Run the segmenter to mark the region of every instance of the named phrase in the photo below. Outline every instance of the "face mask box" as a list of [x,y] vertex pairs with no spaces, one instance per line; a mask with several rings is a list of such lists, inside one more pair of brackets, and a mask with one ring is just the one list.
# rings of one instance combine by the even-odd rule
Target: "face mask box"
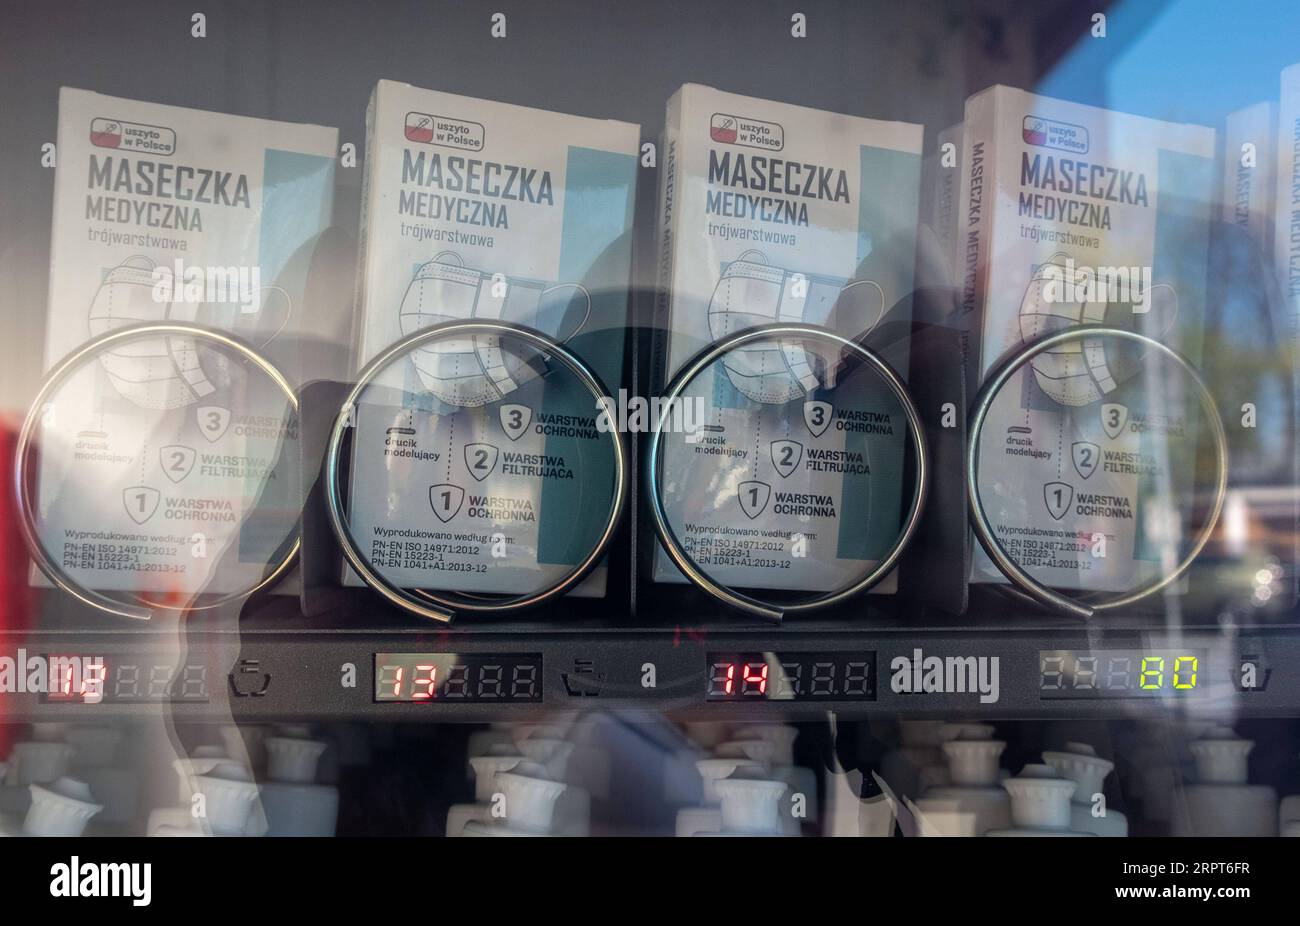
[[[450,320],[500,320],[527,325],[561,341],[583,360],[612,392],[622,386],[631,257],[631,235],[640,130],[635,124],[574,116],[379,81],[367,115],[367,150],[357,297],[359,316],[357,367],[412,331]],[[377,455],[354,455],[350,518],[357,537],[385,529],[396,541],[433,532],[450,542],[456,573],[447,586],[463,592],[520,594],[535,591],[582,554],[564,541],[575,513],[603,524],[606,507],[580,504],[581,495],[605,484],[598,475],[575,467],[582,441],[608,440],[596,431],[597,405],[587,392],[563,405],[541,376],[529,382],[498,376],[482,338],[401,359],[402,401],[434,422],[435,433],[413,435],[420,453],[401,460],[402,478]],[[385,568],[385,575],[404,584],[429,584],[429,571],[409,559],[399,568]],[[431,508],[430,486],[443,483],[465,498],[457,510]],[[571,594],[603,596],[607,568],[602,564]],[[356,444],[385,437],[368,433],[381,417],[360,415]],[[493,535],[527,556],[493,557]],[[481,444],[487,476],[478,473],[469,443]],[[516,466],[512,460],[543,460],[543,466]],[[509,498],[510,510],[495,504],[493,498]],[[345,582],[359,582],[348,568]]]
[[[1293,353],[1300,338],[1300,62],[1282,70],[1278,113],[1276,178],[1276,195],[1274,209],[1273,249],[1277,280],[1283,302],[1283,311],[1289,323]],[[1292,372],[1296,431],[1300,434],[1300,368]],[[1300,480],[1300,454],[1296,454],[1296,477]],[[1296,557],[1300,561],[1300,548]]]
[[[910,324],[920,190],[922,126],[824,112],[687,84],[670,99],[661,149],[659,331],[653,370],[662,385],[705,346],[745,328],[778,322],[800,322],[824,326],[846,337],[866,336],[904,379],[908,372],[904,336],[884,347],[872,337]],[[678,533],[689,532],[697,561],[716,581],[734,587],[827,591],[843,586],[867,570],[894,543],[902,511],[906,421],[891,419],[888,428],[862,434],[854,423],[892,399],[877,379],[870,390],[834,390],[803,346],[760,343],[714,364],[692,384],[685,399],[700,401],[706,421],[703,438],[693,444],[666,438],[663,462],[664,511]],[[686,581],[664,552],[655,548],[653,574],[655,582]],[[703,486],[768,485],[766,506],[744,501],[741,489],[720,494]],[[780,454],[796,447],[804,465],[782,466]],[[863,477],[853,461],[869,460],[873,476]],[[846,404],[828,411],[822,395]],[[738,538],[765,538],[752,548]],[[710,559],[705,549],[733,551]],[[877,590],[894,591],[892,575]]]
[[[313,281],[318,245],[332,218],[337,130],[116,98],[65,87],[60,91],[45,363],[47,368],[94,336],[139,322],[184,322],[230,331],[270,359],[295,385],[328,371],[311,369],[304,340],[332,331],[341,342],[348,325],[347,305],[335,304],[327,315]],[[266,453],[295,454],[276,439],[262,440],[257,408],[241,408],[237,389],[222,377],[223,359],[184,349],[180,339],[159,340],[127,350],[163,348],[152,361],[120,354],[101,357],[93,381],[78,377],[76,401],[58,400],[61,407],[85,409],[93,420],[77,433],[77,453],[43,460],[40,496],[45,537],[85,532],[69,570],[74,579],[100,590],[227,594],[249,588],[248,576],[266,565],[264,545],[243,522],[253,473],[274,464],[281,474],[257,490],[260,510],[274,509],[275,535],[295,519],[302,500],[283,469],[289,459],[267,460]],[[90,511],[83,492],[60,492],[60,487],[89,480],[102,489]],[[166,441],[140,428],[166,409]],[[120,556],[101,555],[111,547],[139,561],[125,570]]]
[[[971,397],[998,362],[1038,337],[1080,324],[1101,322],[1147,334],[1197,362],[1206,309],[1207,261],[1216,182],[1215,133],[1210,128],[1162,122],[1040,96],[998,85],[969,98],[966,105],[958,249],[967,344],[968,391]],[[1170,388],[1171,404],[1164,406],[1142,374],[1143,366],[1107,341],[1084,356],[1079,341],[1039,356],[1002,388],[981,435],[981,485],[992,528],[1009,543],[1012,558],[1048,587],[1118,592],[1159,578],[1161,558],[1174,546],[1152,529],[1159,480],[1185,489],[1192,476],[1187,455],[1165,434],[1194,434],[1202,412],[1190,391]],[[975,549],[972,582],[1006,581],[981,548]],[[1096,553],[1098,536],[1105,539],[1104,558]],[[1089,276],[1099,282],[1089,290],[1079,288]],[[996,485],[1017,487],[997,494]]]
[[1275,192],[1277,155],[1276,138],[1278,110],[1274,103],[1262,102],[1230,113],[1225,120],[1223,166],[1220,195],[1220,220],[1247,233],[1262,253],[1270,253],[1273,233],[1273,197]]

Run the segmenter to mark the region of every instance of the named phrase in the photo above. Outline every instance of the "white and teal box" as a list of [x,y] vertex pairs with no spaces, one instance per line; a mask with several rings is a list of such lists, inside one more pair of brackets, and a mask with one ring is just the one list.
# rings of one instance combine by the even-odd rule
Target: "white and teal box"
[[[60,90],[45,362],[47,368],[92,337],[132,323],[169,321],[199,324],[233,332],[272,360],[295,386],[321,372],[304,368],[303,338],[347,324],[345,318],[322,318],[307,297],[317,245],[332,221],[337,130],[124,99],[66,87]],[[75,377],[68,389],[86,392],[57,399],[59,408],[75,408],[85,419],[66,423],[76,433],[71,453],[42,456],[40,498],[42,531],[63,538],[61,560],[73,579],[95,589],[174,593],[185,601],[197,593],[231,594],[253,586],[300,510],[295,447],[282,442],[287,432],[233,394],[217,360],[181,337],[134,344],[100,357],[95,378]],[[89,508],[84,493],[61,491],[70,481],[101,487]],[[247,521],[249,504],[272,516]]]
[[[613,394],[622,385],[639,126],[442,93],[383,79],[376,87],[369,106],[358,291],[360,309],[357,366],[411,332],[447,320],[505,320],[538,329],[564,343],[586,362]],[[608,438],[599,428],[597,403],[570,375],[530,376],[495,365],[489,341],[462,340],[420,349],[390,372],[403,422],[360,414],[354,446],[350,517],[354,536],[366,538],[368,556],[382,543],[381,569],[395,582],[475,593],[523,594],[538,590],[581,559],[608,512],[608,474],[589,461]],[[607,569],[602,563],[572,594],[603,596]],[[357,453],[355,447],[388,445],[382,453]],[[359,581],[348,569],[344,581]]]
[[[1105,323],[1146,333],[1198,362],[1203,328],[1210,226],[1217,187],[1215,133],[1211,128],[1159,121],[995,86],[967,100],[958,246],[971,392],[998,362],[1034,339],[1082,323]],[[1116,344],[1079,342],[1040,355],[1005,386],[983,427],[980,462],[982,497],[993,528],[1016,562],[1049,587],[1118,592],[1159,577],[1166,566],[1178,512],[1156,510],[1192,475],[1189,457],[1171,454],[1170,434],[1192,435],[1201,412],[1190,392],[1165,406],[1152,399],[1187,386],[1182,381],[1154,390],[1142,374],[1155,368]],[[972,564],[972,582],[1005,581],[981,548]]]
[[[1276,188],[1273,243],[1275,267],[1278,282],[1285,305],[1286,318],[1290,326],[1293,370],[1293,390],[1296,402],[1300,402],[1300,62],[1283,70],[1281,74],[1277,137]],[[1296,433],[1300,433],[1300,404],[1296,405]],[[1296,456],[1296,475],[1300,481],[1300,452]],[[1296,556],[1300,560],[1300,547]]]
[[[825,326],[848,338],[868,336],[890,324],[910,324],[921,179],[922,126],[838,114],[686,84],[669,100],[665,129],[659,218],[660,324],[666,330],[657,372],[666,380],[707,344],[745,328],[784,320]],[[702,403],[707,425],[699,441],[665,440],[662,492],[666,516],[701,567],[717,581],[732,587],[821,591],[840,589],[879,561],[897,537],[903,501],[907,426],[886,387],[839,391],[832,406],[823,400],[832,384],[818,380],[803,347],[760,343],[717,362],[691,385],[684,398]],[[655,581],[686,581],[662,550],[656,549]],[[887,358],[903,378],[907,376],[907,351],[897,348]],[[892,575],[875,588],[889,593],[897,587]]]
[[1220,220],[1241,229],[1249,235],[1262,255],[1269,255],[1272,249],[1274,196],[1276,187],[1277,146],[1276,141],[1278,110],[1273,102],[1261,102],[1230,113],[1225,119],[1223,167],[1220,198]]

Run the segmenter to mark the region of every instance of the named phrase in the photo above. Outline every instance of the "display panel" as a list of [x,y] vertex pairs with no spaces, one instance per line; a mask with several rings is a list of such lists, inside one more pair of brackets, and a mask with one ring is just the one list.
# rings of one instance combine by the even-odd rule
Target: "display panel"
[[48,670],[48,684],[40,700],[51,703],[207,703],[210,698],[210,670],[206,664],[194,662],[178,664],[141,654],[126,654],[101,657],[50,655],[45,657]]
[[709,653],[705,700],[713,701],[794,700],[853,700],[870,701],[875,699],[875,651],[828,653]]
[[1185,697],[1194,695],[1204,687],[1207,669],[1205,649],[1115,649],[1084,651],[1062,650],[1039,651],[1039,691],[1043,699]]
[[379,702],[445,702],[460,703],[483,702],[540,702],[542,698],[542,660],[540,654],[499,654],[481,655],[438,653],[376,653],[374,659],[374,701]]

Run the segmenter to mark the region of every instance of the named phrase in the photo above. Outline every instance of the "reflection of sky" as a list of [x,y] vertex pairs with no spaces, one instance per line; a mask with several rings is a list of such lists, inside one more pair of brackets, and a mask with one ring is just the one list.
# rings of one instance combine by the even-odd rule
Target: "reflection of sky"
[[1037,92],[1163,119],[1214,125],[1231,111],[1262,100],[1277,100],[1280,70],[1300,60],[1300,4],[1292,0],[1119,0],[1107,10],[1107,38],[1095,39],[1085,32],[1072,49],[1040,82]]

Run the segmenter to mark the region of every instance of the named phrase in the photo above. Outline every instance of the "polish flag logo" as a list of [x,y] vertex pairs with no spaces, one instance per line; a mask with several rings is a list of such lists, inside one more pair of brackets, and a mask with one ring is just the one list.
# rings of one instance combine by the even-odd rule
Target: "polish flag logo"
[[434,136],[433,117],[422,113],[411,112],[406,115],[404,133],[407,140],[414,142],[427,144],[432,142]]
[[1024,119],[1022,126],[1022,137],[1026,143],[1038,146],[1046,146],[1048,138],[1045,121],[1036,117],[1030,116]]
[[109,148],[117,148],[121,145],[122,132],[121,123],[115,120],[97,118],[92,120],[90,131],[90,141],[94,146]]
[[737,120],[732,116],[720,114],[715,114],[711,120],[710,131],[710,137],[715,142],[726,144],[735,144],[738,136],[737,125]]

